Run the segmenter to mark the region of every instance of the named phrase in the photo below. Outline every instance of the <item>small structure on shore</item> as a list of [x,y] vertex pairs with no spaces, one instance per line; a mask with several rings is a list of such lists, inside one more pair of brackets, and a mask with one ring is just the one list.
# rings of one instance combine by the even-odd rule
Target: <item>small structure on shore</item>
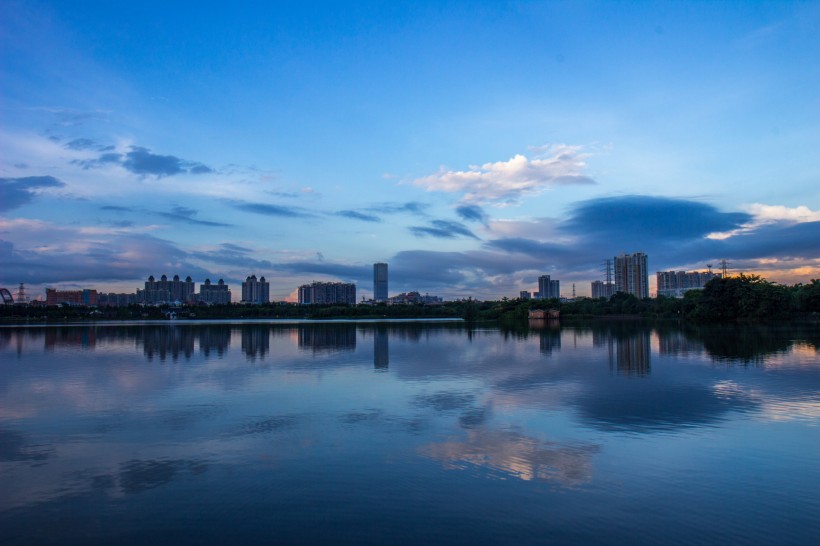
[[528,314],[529,319],[560,319],[560,311],[556,309],[549,309],[547,310],[530,310]]

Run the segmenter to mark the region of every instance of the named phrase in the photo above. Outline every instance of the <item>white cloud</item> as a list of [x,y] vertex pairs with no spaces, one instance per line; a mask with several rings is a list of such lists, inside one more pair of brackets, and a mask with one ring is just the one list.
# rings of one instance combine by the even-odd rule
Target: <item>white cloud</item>
[[586,168],[585,157],[579,146],[571,146],[562,144],[538,148],[541,154],[531,158],[518,154],[508,160],[471,166],[465,171],[449,171],[442,168],[438,173],[414,180],[413,184],[429,191],[437,191],[463,194],[460,202],[468,204],[476,204],[489,203],[501,206],[516,204],[523,196],[541,193],[552,187],[559,186],[585,184],[595,184],[594,180],[583,174]]
[[744,210],[754,216],[756,224],[770,223],[782,221],[798,223],[807,222],[820,221],[820,211],[813,211],[806,206],[791,207],[755,203],[744,207]]
[[754,218],[737,229],[725,232],[717,232],[709,234],[706,238],[717,240],[723,240],[752,231],[761,226],[775,223],[794,224],[820,221],[820,211],[814,211],[805,206],[789,207],[778,205],[768,205],[756,203],[740,207]]

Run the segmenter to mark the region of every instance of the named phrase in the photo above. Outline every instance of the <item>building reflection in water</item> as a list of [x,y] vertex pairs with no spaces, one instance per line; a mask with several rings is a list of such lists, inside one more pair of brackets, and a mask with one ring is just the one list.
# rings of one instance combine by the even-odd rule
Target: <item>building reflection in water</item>
[[248,360],[253,361],[257,358],[264,359],[269,350],[270,344],[270,331],[267,326],[261,327],[253,327],[247,326],[242,328],[241,333],[241,350]]
[[689,338],[681,331],[677,330],[669,332],[658,332],[659,350],[659,354],[664,355],[701,355],[704,351],[703,343]]
[[388,331],[386,326],[377,326],[374,332],[374,369],[386,370],[389,366],[389,340]]
[[561,333],[560,328],[546,328],[539,332],[540,340],[539,338],[540,352],[547,355],[551,354],[555,351],[560,351],[561,347]]
[[199,349],[206,357],[210,355],[213,350],[218,356],[222,357],[230,345],[231,335],[231,328],[223,326],[213,326],[200,329],[199,342]]
[[607,347],[610,369],[616,370],[618,374],[643,376],[651,374],[651,362],[650,331],[646,330],[627,334],[614,334],[610,331],[596,330],[593,334],[593,345],[597,347]]
[[156,357],[163,362],[169,357],[175,361],[182,355],[186,360],[190,359],[194,351],[195,339],[196,337],[192,328],[179,328],[172,326],[159,326],[137,330],[136,341],[137,345],[142,344],[144,354],[150,362]]
[[349,351],[355,350],[357,337],[356,324],[346,324],[332,323],[334,324],[318,325],[300,326],[298,332],[298,345],[300,349],[309,349],[316,353],[320,352]]

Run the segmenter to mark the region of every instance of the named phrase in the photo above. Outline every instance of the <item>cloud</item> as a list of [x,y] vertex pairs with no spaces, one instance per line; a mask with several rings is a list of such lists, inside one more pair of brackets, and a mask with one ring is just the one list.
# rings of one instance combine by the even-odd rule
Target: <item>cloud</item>
[[38,190],[45,188],[65,187],[65,184],[59,180],[51,176],[31,176],[33,177],[13,178],[0,178],[0,211],[5,211],[17,208],[32,201]]
[[363,213],[351,210],[345,210],[334,213],[338,216],[369,222],[382,222],[382,219],[377,216]]
[[194,217],[198,214],[197,210],[185,207],[177,206],[172,208],[172,212],[157,212],[158,215],[172,220],[195,225],[213,227],[230,227],[233,225],[219,222],[200,220]]
[[457,213],[464,221],[475,221],[487,225],[489,221],[489,217],[482,208],[476,205],[463,205],[456,208]]
[[268,260],[260,260],[253,257],[253,250],[229,243],[224,243],[214,250],[191,252],[190,257],[217,264],[256,270],[271,270],[275,268],[274,264]]
[[476,204],[489,203],[501,206],[515,204],[525,196],[538,194],[556,186],[595,184],[594,180],[583,174],[586,166],[580,147],[564,145],[554,145],[543,149],[544,153],[533,158],[519,154],[506,161],[471,166],[465,171],[450,171],[442,169],[436,174],[414,180],[413,184],[426,190],[462,194],[461,202],[465,204]]
[[272,204],[242,202],[234,201],[229,203],[235,208],[247,212],[270,216],[289,217],[309,217],[314,216],[303,209],[296,207],[290,207]]
[[125,153],[116,152],[112,146],[100,146],[90,139],[83,138],[70,141],[65,147],[77,151],[93,150],[106,152],[90,159],[76,159],[71,162],[87,169],[96,168],[111,164],[118,164],[131,173],[143,176],[152,175],[158,178],[188,173],[193,174],[206,174],[216,172],[211,168],[199,162],[188,161],[172,155],[162,155],[153,153],[150,149],[139,146],[129,146]]
[[421,237],[430,236],[440,238],[453,239],[462,236],[479,240],[479,238],[461,223],[452,221],[440,220],[433,220],[430,227],[420,226],[412,226],[408,228],[415,236]]
[[318,262],[295,261],[277,264],[277,270],[290,273],[303,274],[311,274],[320,275],[337,279],[344,279],[359,282],[372,282],[372,265],[365,266],[328,262],[324,261]]
[[88,121],[109,121],[109,111],[99,110],[81,110],[66,108],[42,107],[34,107],[30,110],[45,112],[52,115],[56,118],[59,125],[66,126],[78,126],[83,124]]
[[409,201],[411,202],[400,203],[390,202],[373,205],[364,209],[371,212],[386,214],[408,213],[426,217],[426,211],[429,207],[429,205],[421,202]]
[[755,221],[760,223],[784,221],[797,223],[806,222],[815,222],[820,221],[820,211],[814,211],[805,206],[800,206],[792,208],[783,206],[760,204],[756,203],[743,208],[754,217]]
[[671,242],[703,237],[713,232],[729,230],[739,227],[751,219],[749,214],[736,212],[732,213],[721,212],[713,206],[689,200],[670,198],[635,195],[595,199],[582,202],[576,205],[569,219],[561,224],[561,230],[568,234],[578,234],[589,237],[597,236],[639,238],[644,241],[648,239],[658,239]]
[[27,284],[82,283],[128,281],[143,278],[160,270],[178,270],[204,278],[209,272],[189,261],[189,255],[171,243],[148,235],[123,232],[103,234],[96,231],[62,228],[38,221],[4,221],[0,225],[5,237],[14,238],[16,242],[6,241],[0,245],[0,256],[4,265],[0,270],[0,284],[9,285],[25,280]]

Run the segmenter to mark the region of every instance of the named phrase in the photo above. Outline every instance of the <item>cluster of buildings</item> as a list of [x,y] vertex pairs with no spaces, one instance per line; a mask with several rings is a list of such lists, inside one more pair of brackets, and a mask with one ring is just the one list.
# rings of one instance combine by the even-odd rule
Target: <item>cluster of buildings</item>
[[711,279],[723,277],[720,273],[715,273],[710,270],[706,272],[690,272],[678,271],[656,272],[657,286],[657,295],[660,296],[682,298],[684,293],[693,289],[702,289]]
[[[196,284],[189,275],[183,280],[176,274],[170,281],[165,274],[158,279],[150,275],[143,288],[133,293],[99,293],[94,289],[68,290],[46,289],[46,305],[123,306],[134,304],[152,305],[167,304],[227,304],[232,302],[232,292],[222,278],[213,284],[208,278],[197,289]],[[647,255],[641,252],[630,254],[622,254],[606,261],[605,279],[591,282],[591,298],[608,298],[619,292],[642,298],[649,298]],[[297,287],[298,304],[356,304],[356,284],[352,283],[316,281]],[[722,276],[710,270],[706,272],[669,271],[656,273],[658,296],[681,297],[688,290],[703,288],[706,283]],[[390,297],[388,291],[388,263],[373,263],[373,299],[366,303],[409,304],[442,304],[442,298],[416,292],[408,292]],[[241,288],[241,303],[262,304],[270,302],[270,283],[262,276],[257,278],[255,274],[247,277]],[[521,291],[518,296],[522,299],[561,299],[560,280],[542,274],[538,279],[537,292]]]
[[538,277],[538,291],[531,293],[528,291],[522,291],[518,294],[521,299],[560,299],[560,280],[552,279],[550,275],[543,275]]

